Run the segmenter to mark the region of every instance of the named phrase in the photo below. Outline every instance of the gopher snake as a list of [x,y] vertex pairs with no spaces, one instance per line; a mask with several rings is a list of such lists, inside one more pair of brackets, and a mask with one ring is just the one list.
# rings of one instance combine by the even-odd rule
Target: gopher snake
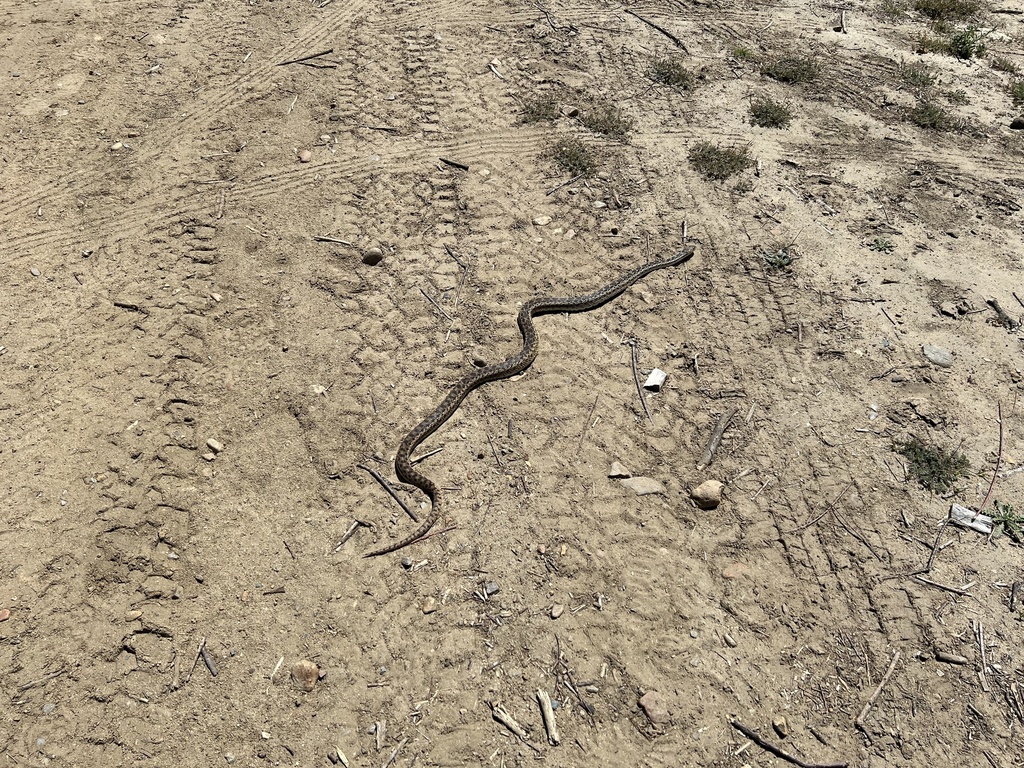
[[402,540],[366,553],[363,557],[371,557],[396,551],[423,537],[440,517],[443,507],[443,498],[437,484],[414,467],[410,459],[411,452],[453,415],[467,395],[477,387],[487,382],[513,376],[527,369],[535,359],[538,352],[538,338],[532,320],[535,315],[551,313],[574,313],[593,309],[617,297],[633,284],[656,270],[679,265],[689,260],[694,255],[694,247],[687,247],[666,260],[649,263],[637,268],[608,285],[592,293],[577,297],[536,297],[526,302],[518,313],[517,320],[523,340],[523,347],[517,354],[503,361],[468,373],[455,384],[442,402],[402,440],[395,458],[396,473],[400,480],[418,487],[431,499],[432,505],[430,513],[414,532]]

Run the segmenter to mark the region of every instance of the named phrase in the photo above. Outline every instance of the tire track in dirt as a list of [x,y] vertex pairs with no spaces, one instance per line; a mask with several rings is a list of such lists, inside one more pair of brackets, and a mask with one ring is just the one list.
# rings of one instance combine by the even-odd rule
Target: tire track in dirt
[[[217,86],[211,98],[197,96],[192,109],[182,106],[178,111],[186,116],[162,122],[151,132],[147,134],[147,148],[137,152],[133,160],[140,166],[160,156],[173,137],[191,133],[196,134],[201,126],[207,125],[230,109],[238,108],[263,86],[268,85],[279,71],[278,62],[313,52],[329,44],[330,40],[350,27],[360,14],[368,10],[375,0],[352,0],[352,2],[330,4],[323,18],[309,22],[295,38],[266,60],[235,76],[225,84]],[[30,190],[25,190],[5,203],[0,203],[0,218],[25,216],[40,206],[52,209],[61,197],[62,188],[69,187],[73,180],[76,193],[113,176],[116,170],[100,170],[92,172],[77,171],[54,180],[45,180]]]

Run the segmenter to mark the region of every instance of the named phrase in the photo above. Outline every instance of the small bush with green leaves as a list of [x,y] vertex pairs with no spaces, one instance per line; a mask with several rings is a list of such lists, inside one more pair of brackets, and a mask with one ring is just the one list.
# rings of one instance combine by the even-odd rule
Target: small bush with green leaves
[[703,177],[709,180],[723,180],[750,167],[756,163],[749,153],[749,147],[744,146],[740,148],[722,147],[705,141],[701,141],[694,145],[689,152],[688,156],[691,164]]
[[961,106],[969,105],[970,99],[966,91],[961,89],[943,91],[943,95],[950,104]]
[[893,19],[903,16],[909,8],[905,0],[882,0],[879,4],[879,10],[883,15]]
[[754,50],[748,47],[740,45],[733,48],[731,52],[732,57],[738,60],[745,61],[750,61],[756,58],[756,54]]
[[560,114],[559,100],[555,95],[545,94],[535,98],[525,99],[522,103],[521,123],[527,124],[541,122],[551,122],[557,120]]
[[964,128],[964,121],[951,114],[948,110],[930,101],[926,100],[921,102],[908,113],[908,119],[914,124],[922,128],[938,132],[948,132],[959,131]]
[[1013,82],[1009,87],[1009,92],[1015,104],[1024,104],[1024,80]]
[[922,89],[928,88],[935,84],[936,78],[931,68],[922,62],[910,62],[912,63],[901,62],[898,71],[899,76],[903,82],[915,88]]
[[756,97],[750,102],[751,123],[757,126],[769,128],[782,128],[787,126],[793,118],[793,112],[790,104],[775,101],[767,97]]
[[953,34],[949,39],[949,50],[951,54],[960,59],[967,60],[983,57],[986,51],[985,38],[987,34],[975,26],[970,26]]
[[593,150],[582,141],[574,137],[564,137],[557,142],[550,151],[550,155],[554,162],[562,168],[575,176],[591,176],[596,171],[597,161]]
[[761,252],[761,258],[767,270],[771,272],[784,272],[789,270],[796,259],[797,255],[792,246],[785,246],[771,251],[766,250]]
[[968,459],[960,452],[926,444],[917,437],[912,437],[907,440],[894,446],[895,450],[907,459],[909,472],[925,489],[941,494],[949,492],[961,478],[966,477],[970,465]]
[[997,500],[993,502],[994,511],[991,516],[994,524],[992,538],[997,538],[1005,534],[1018,543],[1024,543],[1024,515],[1016,513],[1012,505]]
[[803,57],[784,57],[768,63],[761,70],[763,74],[780,82],[791,84],[807,83],[815,80],[820,72],[820,65],[814,59]]
[[651,64],[650,77],[656,82],[678,88],[684,91],[692,91],[696,85],[696,76],[679,59],[671,58],[661,58],[656,60]]
[[978,16],[982,9],[981,3],[977,0],[915,0],[914,9],[935,22],[963,21]]
[[949,41],[946,39],[926,34],[922,34],[917,37],[916,42],[916,53],[935,53],[946,54],[950,53],[950,48]]
[[891,253],[896,247],[894,243],[886,238],[877,237],[870,241],[867,245],[870,250],[883,253]]
[[624,140],[634,125],[633,119],[625,115],[617,108],[609,104],[601,103],[595,103],[585,110],[580,119],[582,124],[590,130],[619,140]]
[[994,56],[990,61],[991,67],[996,70],[1010,74],[1015,74],[1019,72],[1019,67],[1014,61],[1005,56]]

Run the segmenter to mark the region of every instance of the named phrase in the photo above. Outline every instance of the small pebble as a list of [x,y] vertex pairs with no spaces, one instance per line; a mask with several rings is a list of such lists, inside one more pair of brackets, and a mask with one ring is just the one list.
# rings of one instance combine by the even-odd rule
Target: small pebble
[[144,613],[140,610],[134,610],[128,611],[125,615],[125,620],[129,622],[135,621],[140,618]]
[[542,215],[534,218],[532,223],[537,226],[545,226],[551,222],[551,216]]
[[216,459],[216,454],[212,452],[208,452],[203,454],[202,453],[202,458],[210,463]]
[[725,643],[730,647],[734,648],[737,647],[737,642],[730,633],[726,633],[724,636]]
[[214,301],[218,303],[222,301],[222,297],[219,293],[213,292],[215,293],[211,293],[211,297]]
[[224,450],[224,446],[220,442],[213,438],[211,438],[206,441],[207,448],[208,446],[213,452],[218,453],[222,452]]
[[125,147],[122,142],[118,141],[113,143],[110,147],[110,151],[119,151]]
[[375,266],[381,262],[383,258],[383,252],[381,248],[377,247],[370,247],[363,253],[362,262],[370,266]]
[[0,622],[6,621],[10,618],[11,614],[10,609],[2,609],[0,612]]
[[327,757],[329,761],[333,764],[338,764],[339,758],[336,750],[332,750],[327,753]]
[[314,662],[307,660],[302,660],[293,665],[291,672],[291,679],[295,688],[307,692],[311,692],[319,678],[319,668]]
[[433,597],[428,597],[424,599],[422,606],[422,612],[425,614],[430,614],[436,611],[438,607],[437,600]]
[[664,701],[660,694],[655,691],[648,691],[639,699],[639,704],[651,722],[656,725],[667,723],[670,719],[670,714]]
[[551,608],[550,615],[552,619],[557,619],[563,614],[564,610],[564,605],[555,603]]
[[261,733],[261,738],[264,740],[268,740],[271,738],[271,734],[269,732],[263,731]]
[[224,757],[227,763],[232,764],[235,760],[235,756],[231,753],[225,753]]
[[495,582],[489,581],[484,584],[483,590],[484,589],[485,596],[490,597],[499,593],[500,589],[499,585]]
[[953,354],[949,351],[937,346],[929,344],[922,345],[922,352],[928,360],[939,367],[948,368],[953,365]]
[[703,510],[711,510],[717,508],[721,501],[724,485],[720,481],[714,480],[707,480],[691,490],[690,495],[697,507]]
[[40,269],[33,267],[29,270],[32,275],[37,277],[41,275]]
[[301,163],[309,163],[312,158],[312,152],[307,149],[303,149],[298,154],[298,158]]
[[562,111],[565,116],[572,118],[578,117],[580,113],[580,109],[574,105],[565,105],[562,107]]
[[592,203],[592,207],[595,209],[603,209],[607,207],[607,205],[604,201],[597,200]]
[[789,734],[788,724],[784,716],[778,716],[772,720],[772,727],[781,738],[786,738]]
[[43,704],[42,709],[43,714],[47,715],[53,712],[56,707],[55,703],[48,702]]
[[608,477],[615,479],[627,479],[631,477],[631,472],[624,467],[618,462],[616,461],[612,463],[612,464],[608,472]]
[[1024,116],[1022,116],[1014,119],[1010,124],[1009,128],[1016,130],[1024,130]]
[[689,634],[691,638],[696,639],[699,637],[699,633],[697,629],[693,628],[695,629],[691,629]]
[[404,557],[401,561],[402,567],[407,570],[411,568],[414,562],[408,557]]
[[653,392],[659,392],[661,389],[668,375],[663,371],[657,368],[652,370],[643,386],[646,389]]
[[628,489],[640,496],[667,492],[665,488],[659,481],[646,477],[639,476],[620,480],[620,483]]

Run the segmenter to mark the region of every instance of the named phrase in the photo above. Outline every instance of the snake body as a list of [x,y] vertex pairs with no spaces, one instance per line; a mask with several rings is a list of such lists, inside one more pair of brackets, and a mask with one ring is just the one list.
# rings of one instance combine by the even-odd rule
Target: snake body
[[694,247],[687,247],[667,259],[649,263],[635,269],[597,291],[578,297],[536,297],[526,302],[518,313],[517,320],[524,344],[517,354],[501,362],[467,373],[455,384],[442,402],[404,437],[396,454],[395,465],[397,475],[401,481],[419,487],[432,501],[430,513],[414,532],[399,541],[366,553],[363,557],[372,557],[396,551],[423,537],[437,521],[443,511],[443,496],[435,482],[415,468],[410,459],[412,451],[447,421],[456,411],[469,393],[484,383],[510,377],[528,369],[538,354],[538,337],[532,321],[533,316],[551,313],[576,313],[596,308],[617,297],[635,283],[654,271],[683,264],[694,255]]

